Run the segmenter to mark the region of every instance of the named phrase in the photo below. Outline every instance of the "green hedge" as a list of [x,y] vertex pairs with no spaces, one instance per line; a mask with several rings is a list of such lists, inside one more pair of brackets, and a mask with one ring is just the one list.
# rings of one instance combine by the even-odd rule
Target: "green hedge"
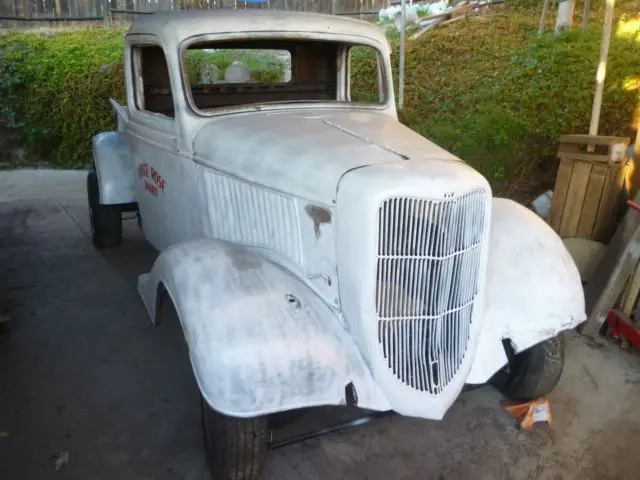
[[17,131],[18,138],[27,148],[30,153],[48,158],[56,167],[82,167],[90,160],[91,138],[96,132],[113,128],[114,118],[112,109],[107,99],[112,96],[122,102],[124,98],[121,61],[123,48],[124,32],[96,29],[62,33],[51,36],[41,36],[26,34],[12,34],[0,39],[0,95],[4,100],[0,114],[0,120]]
[[[575,30],[559,36],[548,33],[536,39],[537,16],[511,10],[507,15],[461,21],[427,33],[418,40],[407,42],[405,106],[401,119],[412,128],[471,163],[490,179],[499,192],[516,196],[525,183],[539,189],[540,180],[531,175],[555,175],[554,154],[558,135],[571,132],[587,132],[600,42],[602,11],[595,13],[588,31]],[[54,165],[60,167],[82,167],[90,158],[90,141],[94,133],[114,128],[114,116],[107,98],[123,99],[123,73],[121,64],[123,32],[96,29],[39,37],[32,35],[10,35],[0,39],[0,97],[4,98],[0,120],[14,128],[31,153],[48,155]],[[640,66],[640,15],[624,16],[617,19],[611,44],[600,132],[611,135],[631,135],[633,111],[638,105]],[[358,90],[358,78],[367,79],[375,72],[372,59],[360,54],[352,67],[356,75],[354,90]],[[617,4],[618,13],[634,8],[633,0],[623,0]],[[397,40],[392,40],[394,66],[397,62]]]
[[[48,158],[54,166],[62,168],[77,168],[85,166],[91,160],[91,139],[97,132],[114,129],[115,117],[108,99],[114,98],[123,104],[125,96],[122,59],[124,36],[124,30],[95,29],[61,33],[45,37],[29,34],[13,34],[0,39],[0,98],[4,98],[0,113],[0,121],[17,132],[18,140],[24,143],[30,153]],[[261,81],[276,81],[283,77],[284,63],[275,56],[245,52],[194,52],[189,55],[190,75],[197,76],[203,63],[213,61],[223,70],[238,56],[253,70],[259,72]]]

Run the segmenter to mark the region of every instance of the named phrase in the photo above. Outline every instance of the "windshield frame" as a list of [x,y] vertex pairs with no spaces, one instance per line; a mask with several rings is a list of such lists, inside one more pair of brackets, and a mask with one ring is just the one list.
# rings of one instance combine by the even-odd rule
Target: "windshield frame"
[[[302,32],[275,32],[243,32],[219,34],[206,34],[189,37],[180,43],[178,49],[180,72],[182,86],[187,103],[191,112],[200,117],[212,117],[225,114],[252,111],[310,108],[352,109],[382,111],[394,108],[393,101],[393,89],[389,72],[388,60],[383,53],[387,50],[375,39],[358,35],[350,35]],[[283,40],[290,41],[301,40],[323,41],[341,44],[340,48],[347,52],[347,58],[338,66],[338,99],[334,100],[300,101],[294,100],[256,103],[203,109],[198,108],[193,99],[188,72],[184,60],[186,52],[193,44],[204,43],[210,43],[241,40],[254,41],[266,41]],[[380,82],[380,89],[384,100],[380,103],[358,103],[345,100],[349,93],[349,69],[348,50],[355,46],[365,46],[373,48],[376,52]]]

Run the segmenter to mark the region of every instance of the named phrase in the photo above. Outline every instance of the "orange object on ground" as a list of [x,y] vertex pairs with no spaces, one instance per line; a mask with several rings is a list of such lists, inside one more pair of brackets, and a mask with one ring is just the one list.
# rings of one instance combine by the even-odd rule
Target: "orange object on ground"
[[528,429],[532,428],[534,423],[543,422],[552,423],[552,418],[550,404],[546,397],[541,397],[541,398],[527,402],[502,401],[501,403],[504,409],[517,418],[520,427]]

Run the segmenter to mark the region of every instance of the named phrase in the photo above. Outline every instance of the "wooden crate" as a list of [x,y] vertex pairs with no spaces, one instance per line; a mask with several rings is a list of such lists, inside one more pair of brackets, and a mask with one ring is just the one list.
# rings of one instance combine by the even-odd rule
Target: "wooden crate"
[[553,229],[563,238],[572,237],[585,238],[601,242],[608,243],[614,231],[620,195],[624,186],[625,164],[626,153],[630,138],[583,135],[566,135],[560,137],[558,153],[560,161],[549,217],[549,222]]

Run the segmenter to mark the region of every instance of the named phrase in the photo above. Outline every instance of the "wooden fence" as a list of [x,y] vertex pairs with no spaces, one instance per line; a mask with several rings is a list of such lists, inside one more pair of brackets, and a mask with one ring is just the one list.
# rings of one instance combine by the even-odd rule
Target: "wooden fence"
[[136,15],[161,11],[171,11],[191,9],[205,9],[228,8],[242,9],[247,8],[267,8],[328,13],[340,15],[370,15],[389,5],[390,0],[0,0],[0,21],[21,22],[93,21],[104,20],[106,25],[111,17]]

